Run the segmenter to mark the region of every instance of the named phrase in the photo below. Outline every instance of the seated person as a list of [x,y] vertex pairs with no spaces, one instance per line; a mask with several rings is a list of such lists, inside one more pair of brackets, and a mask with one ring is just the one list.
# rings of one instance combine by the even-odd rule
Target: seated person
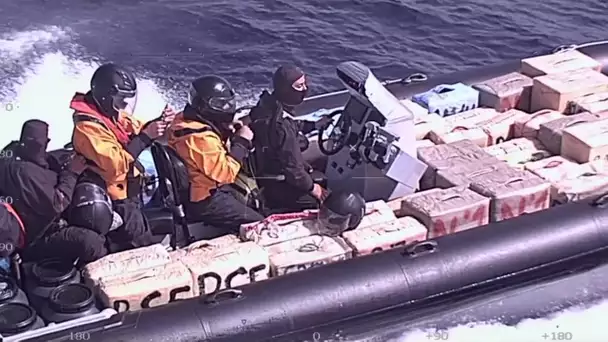
[[[19,142],[10,145],[13,151],[12,158],[4,158],[0,160],[0,192],[7,203],[12,202],[7,208],[12,207],[10,211],[18,221],[21,235],[17,233],[13,224],[7,234],[6,243],[22,240],[15,247],[24,248],[24,259],[38,259],[48,257],[60,257],[68,255],[74,259],[92,260],[105,255],[104,239],[91,231],[75,227],[60,229],[56,223],[61,215],[68,207],[72,199],[78,176],[84,171],[86,165],[84,157],[74,155],[59,172],[49,169],[46,150],[49,141],[48,134],[48,124],[39,120],[31,120],[24,123]],[[16,221],[9,216],[9,220]]]
[[97,69],[91,79],[91,90],[85,94],[76,93],[70,105],[73,110],[74,128],[72,139],[74,150],[87,158],[88,166],[82,177],[83,181],[94,183],[105,189],[112,201],[113,208],[121,217],[124,223],[121,227],[108,233],[110,252],[116,252],[149,245],[152,241],[152,235],[146,223],[141,210],[140,195],[143,170],[137,159],[141,152],[152,144],[153,140],[163,135],[168,125],[176,115],[167,107],[160,117],[143,125],[140,121],[132,117],[137,99],[137,91],[136,80],[133,74],[119,66],[112,64],[104,64]]
[[234,183],[242,167],[244,159],[248,156],[252,146],[253,132],[245,125],[233,123],[236,109],[235,92],[226,80],[217,76],[206,76],[196,79],[191,85],[188,102],[182,113],[178,114],[168,132],[168,145],[175,150],[186,166],[190,182],[189,196],[185,205],[187,217],[191,221],[199,221],[229,232],[237,233],[241,224],[262,220],[264,217],[244,203],[238,200],[227,185]]
[[[324,118],[316,122],[294,120],[288,115],[295,116],[295,107],[303,102],[307,92],[306,78],[302,70],[294,66],[282,66],[276,70],[273,79],[273,93],[263,92],[258,103],[251,111],[249,115],[252,122],[251,127],[254,132],[256,174],[260,188],[262,188],[266,205],[274,212],[279,211],[292,212],[316,208],[328,193],[321,185],[314,182],[311,174],[312,168],[305,161],[301,151],[306,150],[308,141],[304,135],[322,127],[330,122],[331,118]],[[274,179],[265,179],[264,175],[285,175],[285,181],[278,181]]]

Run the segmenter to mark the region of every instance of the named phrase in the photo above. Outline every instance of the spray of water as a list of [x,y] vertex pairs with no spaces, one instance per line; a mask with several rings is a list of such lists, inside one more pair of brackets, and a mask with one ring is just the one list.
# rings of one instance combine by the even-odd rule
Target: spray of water
[[[24,122],[34,118],[41,119],[49,123],[51,140],[50,148],[58,148],[69,141],[73,125],[71,119],[72,112],[68,107],[69,102],[75,91],[86,91],[92,74],[99,63],[92,61],[84,61],[76,57],[64,54],[65,48],[59,51],[43,52],[58,42],[69,40],[69,33],[54,26],[42,31],[17,32],[3,36],[0,40],[0,109],[0,146],[4,146],[11,140],[18,139],[21,127]],[[591,308],[569,310],[550,318],[524,321],[514,328],[496,324],[480,324],[461,326],[445,331],[419,331],[409,332],[397,341],[404,342],[444,341],[455,342],[530,342],[557,341],[602,342],[608,340],[607,335],[602,326],[608,313],[608,301]],[[144,120],[154,118],[159,114],[166,103],[183,103],[173,95],[164,92],[151,80],[140,77],[140,97],[135,115]],[[24,67],[23,60],[29,61]],[[252,102],[251,97],[244,102]],[[67,51],[75,51],[68,47]],[[259,93],[254,91],[251,95]]]
[[608,333],[600,327],[604,324],[608,310],[608,300],[594,306],[585,308],[573,308],[543,319],[526,320],[515,326],[508,326],[496,324],[479,323],[455,327],[444,331],[417,331],[409,332],[400,338],[390,342],[419,342],[430,341],[465,342],[539,342],[562,341],[587,342],[603,342],[608,341]]
[[[13,74],[5,75],[13,82],[0,92],[0,129],[5,132],[0,137],[0,146],[5,146],[9,141],[18,139],[22,124],[29,119],[42,119],[49,124],[51,141],[48,148],[59,148],[69,141],[73,127],[71,116],[73,111],[69,109],[69,103],[75,92],[86,92],[92,75],[99,63],[92,61],[82,61],[65,55],[61,52],[40,53],[36,52],[36,58],[33,58],[24,72],[17,76]],[[14,63],[22,57],[31,57],[31,46],[37,46],[39,50],[66,37],[67,33],[56,28],[44,31],[20,32],[11,37],[5,37],[0,43],[0,54],[11,57],[4,62],[9,64],[5,70],[15,72]],[[170,98],[158,88],[153,81],[140,78],[138,86],[140,94],[135,116],[144,120],[156,118]]]

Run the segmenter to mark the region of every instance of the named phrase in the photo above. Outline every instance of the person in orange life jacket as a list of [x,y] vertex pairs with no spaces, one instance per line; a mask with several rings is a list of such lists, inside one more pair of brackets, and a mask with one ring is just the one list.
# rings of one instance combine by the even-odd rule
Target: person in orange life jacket
[[[255,107],[251,110],[249,115],[252,121],[251,126],[255,134],[254,142],[256,158],[257,172],[260,177],[258,184],[262,189],[267,206],[274,212],[279,211],[298,211],[317,208],[320,202],[326,197],[328,192],[319,184],[314,183],[311,173],[312,169],[305,161],[302,153],[308,146],[308,141],[305,135],[328,124],[332,119],[324,118],[316,122],[300,120],[293,120],[289,115],[294,116],[296,107],[303,102],[308,90],[305,73],[298,67],[291,65],[284,65],[277,69],[273,77],[273,92],[264,91]],[[285,175],[285,182],[264,178],[264,175]]]
[[[233,121],[236,110],[235,92],[226,80],[217,76],[206,76],[197,79],[191,84],[188,101],[182,113],[177,116],[168,132],[168,143],[183,160],[188,170],[190,185],[189,201],[186,206],[188,220],[204,222],[215,227],[237,233],[241,224],[262,220],[264,217],[237,199],[226,185],[234,183],[244,160],[248,156],[252,146],[251,141],[254,135],[249,128],[241,123],[237,124]],[[229,141],[230,148],[226,148]]]
[[152,236],[141,211],[141,204],[139,198],[143,168],[137,159],[141,152],[152,144],[153,140],[163,135],[167,127],[176,115],[167,106],[161,116],[145,124],[132,116],[137,102],[137,89],[136,80],[132,73],[117,65],[109,63],[101,66],[94,73],[91,80],[91,89],[87,94],[76,93],[71,102],[70,108],[75,111],[73,115],[74,127],[72,142],[75,150],[86,158],[89,165],[81,180],[96,184],[106,189],[114,209],[122,218],[124,223],[121,227],[108,233],[108,248],[113,252],[150,245]]
[[62,170],[50,170],[46,150],[49,140],[47,123],[39,120],[29,120],[23,124],[20,140],[12,143],[5,149],[9,149],[14,153],[5,155],[14,157],[0,159],[0,194],[5,198],[5,204],[13,203],[7,207],[20,224],[11,226],[7,233],[8,241],[20,249],[25,248],[22,255],[24,260],[34,260],[46,257],[62,257],[68,255],[78,258],[86,258],[90,255],[105,255],[104,238],[87,230],[75,227],[60,228],[54,223],[68,207],[72,199],[77,179],[86,167],[85,160],[82,156],[74,155]]

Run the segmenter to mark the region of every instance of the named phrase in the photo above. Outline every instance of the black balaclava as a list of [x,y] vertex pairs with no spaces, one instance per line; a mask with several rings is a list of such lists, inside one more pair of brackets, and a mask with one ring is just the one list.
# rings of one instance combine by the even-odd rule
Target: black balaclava
[[19,157],[24,160],[32,162],[42,167],[48,167],[46,150],[49,142],[48,133],[48,125],[46,122],[39,120],[29,120],[23,124],[21,133],[19,151]]
[[293,65],[283,65],[276,70],[273,77],[273,83],[274,93],[277,99],[284,107],[287,111],[291,111],[296,106],[302,103],[307,94],[307,90],[299,91],[292,87],[293,83],[305,75],[301,69]]

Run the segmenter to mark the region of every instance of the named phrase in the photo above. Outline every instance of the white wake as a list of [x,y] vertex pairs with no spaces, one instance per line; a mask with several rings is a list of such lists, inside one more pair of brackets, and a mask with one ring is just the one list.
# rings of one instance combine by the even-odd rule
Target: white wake
[[[8,33],[0,37],[0,81],[3,86],[0,90],[0,131],[0,147],[5,146],[8,142],[19,138],[20,129],[24,121],[35,118],[49,122],[51,139],[50,148],[59,148],[69,141],[73,127],[69,105],[70,100],[75,91],[86,91],[93,72],[99,63],[92,61],[85,61],[58,51],[44,52],[46,48],[58,43],[64,43],[67,47],[64,51],[76,51],[69,47],[69,33],[56,27],[51,27],[46,30]],[[442,332],[414,331],[399,339],[400,342],[446,341],[453,342],[529,342],[557,341],[600,342],[608,341],[608,335],[603,326],[608,316],[608,301],[585,310],[579,309],[568,310],[550,318],[524,321],[516,327],[509,327],[501,325],[481,324],[470,326],[461,326]],[[152,81],[138,74],[140,95],[135,115],[142,119],[150,119],[159,115],[166,102],[173,104],[170,94],[165,93]],[[27,65],[23,66],[23,60],[28,60]],[[14,72],[23,69],[17,76]],[[178,99],[178,104],[184,103]]]
[[497,324],[490,324],[480,323],[455,327],[444,331],[416,331],[408,333],[404,336],[391,342],[413,342],[436,341],[459,342],[541,342],[562,341],[585,342],[608,342],[608,333],[603,327],[606,321],[608,312],[608,300],[599,304],[585,309],[579,308],[573,308],[543,319],[526,320],[514,327]]
[[[39,53],[45,47],[63,40],[69,45],[69,34],[55,27],[42,31],[20,32],[6,35],[0,39],[0,56],[4,57],[1,62],[0,79],[9,79],[10,83],[4,82],[4,89],[0,89],[0,130],[4,132],[0,137],[0,146],[4,146],[12,140],[18,140],[22,124],[27,120],[36,118],[46,121],[50,127],[50,149],[59,148],[69,141],[73,127],[71,118],[73,111],[69,109],[70,100],[76,91],[84,92],[88,90],[90,79],[99,62],[83,61],[59,52]],[[157,117],[169,99],[168,94],[164,94],[152,81],[138,75],[139,98],[135,113],[136,117],[145,120]],[[32,59],[23,73],[15,77],[14,72],[22,66],[20,58]],[[37,47],[38,51],[32,51],[32,46]]]

